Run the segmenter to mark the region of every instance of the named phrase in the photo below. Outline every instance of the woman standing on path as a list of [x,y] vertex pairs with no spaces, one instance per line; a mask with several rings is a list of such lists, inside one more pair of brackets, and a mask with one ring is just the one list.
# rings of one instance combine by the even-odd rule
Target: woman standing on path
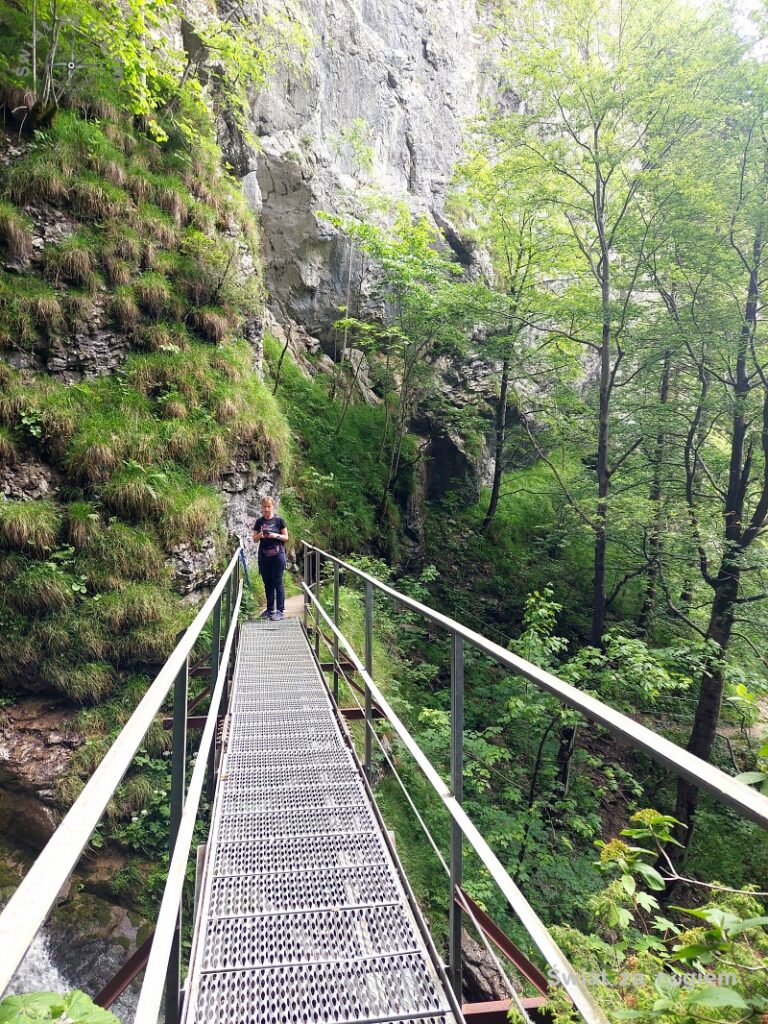
[[258,555],[258,569],[264,584],[266,599],[266,607],[260,617],[264,619],[280,620],[284,618],[285,596],[283,581],[283,575],[286,565],[285,542],[288,538],[287,526],[283,519],[275,514],[275,505],[273,497],[267,496],[262,499],[261,505],[262,515],[254,522],[253,541],[259,544]]

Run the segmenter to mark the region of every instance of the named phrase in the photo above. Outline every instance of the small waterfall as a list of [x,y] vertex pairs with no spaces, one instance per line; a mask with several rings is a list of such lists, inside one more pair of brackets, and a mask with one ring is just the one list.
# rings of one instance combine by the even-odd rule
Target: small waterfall
[[39,991],[47,991],[65,993],[73,987],[55,966],[50,954],[48,937],[44,931],[40,931],[34,940],[21,964],[14,975],[6,994],[18,994]]

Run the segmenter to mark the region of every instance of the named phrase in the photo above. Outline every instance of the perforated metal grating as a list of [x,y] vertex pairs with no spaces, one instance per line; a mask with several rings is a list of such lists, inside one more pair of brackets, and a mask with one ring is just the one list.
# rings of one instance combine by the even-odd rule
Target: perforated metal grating
[[427,1012],[435,1013],[443,1008],[443,1001],[420,955],[405,954],[361,961],[338,961],[332,964],[315,964],[211,973],[202,976],[198,997],[198,1020],[235,1022],[252,1021],[256,1024],[305,1024],[311,1022],[326,1024],[355,1021],[383,1020]]
[[284,839],[255,843],[219,844],[216,851],[215,872],[217,876],[267,873],[284,874],[315,869],[320,870],[381,864],[386,861],[385,848],[378,833],[334,835]]
[[397,907],[380,906],[356,910],[321,910],[292,915],[290,931],[283,926],[283,918],[270,915],[249,918],[217,919],[209,923],[204,956],[204,970],[216,970],[309,963],[331,963],[339,959],[367,958],[389,953],[418,952],[418,943],[412,928]]
[[183,1016],[184,1024],[341,1024],[387,1022],[422,1024],[456,1024],[440,978],[427,952],[365,790],[360,769],[337,722],[331,701],[298,621],[288,619],[278,623],[251,623],[242,627],[222,764],[220,772]]

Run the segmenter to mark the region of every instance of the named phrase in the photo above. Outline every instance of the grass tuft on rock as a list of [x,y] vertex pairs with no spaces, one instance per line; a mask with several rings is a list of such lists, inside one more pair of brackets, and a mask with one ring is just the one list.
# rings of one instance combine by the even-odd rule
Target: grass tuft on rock
[[0,464],[10,465],[15,463],[18,455],[18,447],[13,434],[6,426],[0,426]]
[[8,173],[6,180],[6,195],[18,206],[44,201],[57,205],[63,203],[68,197],[68,189],[65,176],[58,168],[47,160],[36,156],[15,164]]
[[87,547],[99,533],[102,527],[100,517],[95,507],[91,502],[79,501],[68,504],[65,510],[65,532],[68,543],[79,551]]
[[95,244],[93,239],[82,231],[68,239],[48,249],[45,255],[45,266],[50,277],[57,285],[68,283],[84,289],[90,292],[94,291],[98,283],[96,272],[96,262],[94,256]]
[[148,316],[155,320],[160,320],[165,314],[171,310],[173,296],[168,281],[160,274],[149,272],[141,276],[135,286],[135,294],[142,311]]
[[0,200],[0,242],[12,260],[26,261],[32,253],[32,234],[29,220],[20,213],[12,204]]
[[53,547],[56,541],[61,523],[61,514],[52,502],[43,500],[31,501],[16,501],[0,502],[0,538],[5,546],[19,551],[42,555]]
[[201,308],[195,310],[192,315],[192,322],[195,328],[207,341],[218,344],[224,341],[231,329],[230,319],[221,309],[211,308]]
[[23,570],[8,587],[8,597],[15,608],[24,613],[35,615],[70,609],[75,605],[74,579],[57,566],[47,562],[33,564]]
[[114,668],[107,662],[99,661],[76,664],[63,663],[56,659],[49,659],[42,664],[40,671],[42,678],[56,690],[76,703],[95,703],[104,699],[114,692],[117,683],[117,679]]
[[170,594],[156,585],[149,583],[131,583],[122,590],[104,596],[98,605],[97,614],[99,618],[115,635],[136,627],[159,623],[173,617],[176,611]]

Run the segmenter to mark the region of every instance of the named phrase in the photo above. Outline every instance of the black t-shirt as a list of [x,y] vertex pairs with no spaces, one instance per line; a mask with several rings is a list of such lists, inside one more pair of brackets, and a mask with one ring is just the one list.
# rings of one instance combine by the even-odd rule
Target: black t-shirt
[[[269,533],[281,533],[286,527],[284,520],[280,517],[275,515],[268,519],[261,515],[255,522],[253,528],[256,533],[261,534],[262,529],[266,528]],[[280,547],[284,547],[284,540],[281,538],[268,538],[266,539],[260,539],[259,546],[260,553],[265,553],[270,550],[274,551]]]

